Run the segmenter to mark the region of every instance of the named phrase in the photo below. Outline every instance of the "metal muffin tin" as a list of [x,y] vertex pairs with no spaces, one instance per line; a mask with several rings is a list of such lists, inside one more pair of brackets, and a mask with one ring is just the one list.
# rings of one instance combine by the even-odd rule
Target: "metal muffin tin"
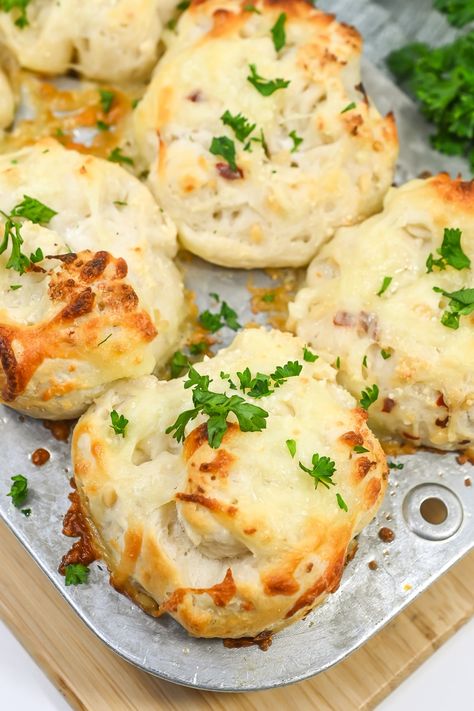
[[[359,537],[357,555],[347,566],[340,588],[306,618],[274,636],[272,645],[266,653],[257,648],[225,649],[221,640],[193,639],[168,616],[154,620],[109,586],[107,569],[100,561],[92,564],[89,585],[66,587],[57,570],[62,555],[69,549],[72,541],[61,534],[62,518],[67,509],[71,468],[68,444],[55,441],[41,423],[21,416],[4,406],[0,410],[0,433],[4,453],[0,467],[0,515],[68,602],[93,632],[118,654],[135,665],[163,679],[198,688],[223,691],[250,691],[297,682],[327,669],[357,649],[474,546],[474,486],[470,486],[471,465],[459,466],[455,456],[424,452],[396,459],[404,464],[403,470],[392,470],[389,491],[376,519]],[[382,68],[381,59],[386,52],[412,39],[449,40],[453,35],[440,15],[431,12],[431,0],[416,2],[358,2],[355,9],[353,0],[339,0],[320,4],[357,25],[366,39],[366,54],[373,63],[365,62],[364,83],[381,111],[396,110],[401,144],[398,180],[406,180],[425,170],[469,173],[460,160],[448,159],[429,149],[429,131],[414,104],[392,82]],[[263,315],[250,314],[247,271],[219,269],[196,259],[186,264],[185,275],[188,286],[196,292],[200,308],[207,303],[209,291],[217,291],[238,310],[241,321],[254,320],[264,322]],[[11,476],[20,472],[28,477],[31,493],[27,504],[33,512],[26,519],[7,497]],[[30,462],[31,453],[38,447],[45,447],[52,453],[49,462],[39,469]],[[254,285],[266,286],[271,280],[264,272],[250,272]],[[395,535],[393,542],[384,542],[378,535],[382,527],[389,527]],[[232,338],[229,332],[223,337],[223,344]],[[425,520],[434,516],[436,524]]]

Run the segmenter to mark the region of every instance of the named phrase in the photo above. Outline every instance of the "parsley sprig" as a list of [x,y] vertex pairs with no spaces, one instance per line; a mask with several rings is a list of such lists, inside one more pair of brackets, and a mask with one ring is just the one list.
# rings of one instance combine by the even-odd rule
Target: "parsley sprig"
[[87,584],[90,571],[88,567],[80,563],[75,564],[70,564],[66,566],[65,571],[65,584],[66,586],[82,584]]
[[447,266],[451,266],[458,270],[469,268],[471,264],[471,260],[464,252],[461,246],[461,239],[462,233],[460,229],[454,228],[445,228],[442,245],[436,252],[441,255],[439,259],[435,259],[431,252],[429,255],[426,262],[427,273],[432,272],[434,267],[440,270],[445,270]]
[[441,294],[449,299],[448,309],[443,312],[441,319],[441,323],[447,327],[456,330],[459,328],[460,317],[464,315],[470,315],[474,310],[474,288],[463,288],[457,291],[452,292],[448,292],[439,287],[433,287],[433,291]]
[[109,113],[112,107],[115,97],[115,92],[105,89],[99,89],[100,103],[103,113],[105,114]]
[[219,296],[213,295],[215,299],[220,305],[219,311],[214,313],[207,309],[200,314],[199,319],[201,326],[212,333],[216,332],[225,326],[234,331],[240,330],[241,326],[238,320],[236,311],[230,307],[226,301],[221,301]]
[[[288,361],[285,365],[277,367],[274,373],[269,375],[258,372],[253,378],[251,372],[248,367],[242,372],[237,372],[241,390],[249,396],[257,399],[262,397],[271,395],[274,391],[274,389],[279,387],[285,383],[288,378],[297,376],[301,373],[302,365],[297,361]],[[229,379],[232,388],[235,389],[234,383]]]
[[268,97],[278,90],[287,88],[290,83],[290,80],[286,80],[279,78],[272,80],[268,80],[259,75],[255,64],[249,64],[250,74],[247,79],[257,90],[262,96]]
[[12,484],[10,490],[6,496],[10,496],[15,507],[20,508],[25,501],[28,495],[28,482],[27,478],[22,475],[16,475],[11,477]]
[[234,141],[226,136],[221,136],[219,137],[213,137],[210,148],[209,149],[212,154],[223,157],[233,172],[238,172],[238,167],[236,161],[236,153]]
[[110,412],[111,423],[111,427],[114,431],[116,435],[122,435],[122,437],[125,437],[125,431],[128,424],[129,420],[125,418],[122,414],[119,414],[115,409]]
[[256,124],[251,124],[247,118],[240,113],[232,115],[227,109],[221,117],[222,122],[233,130],[237,139],[241,142],[245,142],[249,135],[253,132],[256,127]]
[[3,238],[0,247],[0,255],[5,252],[10,242],[11,244],[11,253],[6,265],[6,269],[12,269],[16,271],[21,275],[33,264],[43,260],[44,256],[41,248],[37,248],[29,257],[23,253],[21,248],[24,241],[21,232],[23,223],[18,218],[28,220],[36,224],[48,224],[56,212],[39,201],[25,194],[23,200],[15,206],[9,215],[0,209],[0,213],[5,219]]
[[263,409],[245,401],[242,397],[234,394],[230,397],[225,394],[216,393],[209,390],[209,386],[212,381],[207,375],[201,376],[192,366],[188,373],[188,378],[184,384],[185,389],[192,388],[192,398],[194,407],[181,413],[173,424],[165,430],[167,434],[171,434],[179,442],[184,440],[186,427],[190,421],[194,419],[200,414],[207,416],[207,436],[209,445],[216,450],[220,445],[228,426],[227,418],[232,412],[237,419],[241,431],[246,432],[260,431],[266,428],[266,420],[268,413]]
[[368,410],[371,404],[375,403],[378,398],[379,394],[379,388],[375,383],[372,387],[368,386],[367,389],[361,392],[360,404],[363,409]]
[[6,12],[10,12],[16,9],[19,13],[14,22],[15,25],[21,29],[29,25],[27,14],[27,8],[31,0],[0,0],[0,10]]
[[286,36],[285,25],[287,17],[285,13],[281,13],[275,23],[271,30],[272,37],[274,46],[277,52],[281,50],[285,46],[286,42]]
[[436,131],[431,137],[431,142],[435,149],[445,154],[466,156],[470,162],[471,170],[474,171],[474,96],[473,92],[474,72],[473,66],[474,40],[474,30],[456,39],[453,43],[434,48],[424,43],[413,43],[391,53],[387,59],[388,66],[399,82],[403,83],[420,103],[422,113],[433,123]]
[[452,26],[460,28],[474,20],[474,0],[434,0],[433,4],[435,8],[446,15],[448,21]]
[[304,471],[314,478],[314,485],[316,489],[320,483],[328,489],[332,486],[335,486],[335,482],[331,479],[336,470],[335,462],[325,455],[321,457],[318,453],[314,453],[311,462],[312,466],[310,467],[305,466],[300,460],[299,463],[299,467]]

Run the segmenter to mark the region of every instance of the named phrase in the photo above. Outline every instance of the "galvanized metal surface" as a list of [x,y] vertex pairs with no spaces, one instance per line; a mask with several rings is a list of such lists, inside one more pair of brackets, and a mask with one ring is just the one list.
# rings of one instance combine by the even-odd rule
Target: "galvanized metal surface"
[[[0,408],[0,432],[3,454],[0,464],[0,515],[87,625],[117,653],[143,669],[170,681],[211,690],[242,691],[267,688],[298,681],[329,668],[361,645],[474,546],[474,486],[467,486],[465,479],[471,476],[471,465],[460,466],[453,455],[440,455],[426,452],[397,459],[405,465],[402,470],[392,470],[389,492],[375,521],[361,534],[356,558],[348,564],[339,590],[304,620],[276,635],[269,650],[264,653],[257,648],[225,649],[220,641],[192,639],[172,618],[152,619],[108,585],[108,574],[102,563],[92,564],[89,585],[65,587],[56,567],[72,541],[61,534],[63,516],[67,508],[71,469],[68,445],[54,440],[40,422],[21,418],[8,408]],[[379,65],[386,51],[412,38],[448,39],[446,22],[437,14],[427,15],[431,2],[373,2],[337,0],[324,5],[357,25],[365,36],[368,56]],[[395,109],[402,143],[398,180],[405,180],[427,170],[468,171],[461,161],[441,156],[428,148],[428,129],[412,102],[376,67],[366,62],[364,83],[382,110]],[[186,283],[198,293],[199,306],[206,304],[208,291],[217,291],[235,307],[244,321],[249,319],[248,272],[224,270],[195,260],[186,266]],[[11,476],[20,472],[28,477],[31,490],[28,505],[33,513],[26,519],[7,498]],[[420,515],[420,505],[426,498],[440,498],[447,511],[444,522],[432,525]],[[46,446],[53,456],[41,469],[33,466],[29,456],[37,448]],[[384,525],[396,534],[392,543],[384,543],[377,534]],[[261,272],[251,274],[254,284],[267,285],[270,278]],[[367,566],[373,560],[379,566],[374,571]]]

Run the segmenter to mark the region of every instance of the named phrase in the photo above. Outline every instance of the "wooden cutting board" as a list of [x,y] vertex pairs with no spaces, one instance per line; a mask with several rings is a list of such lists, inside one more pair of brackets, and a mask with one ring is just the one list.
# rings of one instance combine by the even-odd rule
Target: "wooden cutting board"
[[467,557],[435,584],[366,645],[334,668],[312,679],[289,687],[268,691],[240,694],[222,694],[196,691],[161,681],[137,669],[114,654],[90,632],[74,613],[7,528],[0,522],[0,616],[39,665],[74,708],[83,711],[269,711],[281,709],[350,711],[354,709],[372,709],[424,660],[474,614],[474,553]]

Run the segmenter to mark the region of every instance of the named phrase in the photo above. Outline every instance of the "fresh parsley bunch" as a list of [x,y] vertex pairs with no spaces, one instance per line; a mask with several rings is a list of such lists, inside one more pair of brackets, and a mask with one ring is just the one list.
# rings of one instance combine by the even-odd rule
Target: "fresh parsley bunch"
[[433,49],[424,43],[413,43],[391,53],[387,59],[388,66],[398,81],[406,85],[408,89],[420,101],[422,113],[436,126],[436,131],[431,138],[432,146],[446,155],[466,155],[474,173],[474,31],[471,31],[450,44]]

